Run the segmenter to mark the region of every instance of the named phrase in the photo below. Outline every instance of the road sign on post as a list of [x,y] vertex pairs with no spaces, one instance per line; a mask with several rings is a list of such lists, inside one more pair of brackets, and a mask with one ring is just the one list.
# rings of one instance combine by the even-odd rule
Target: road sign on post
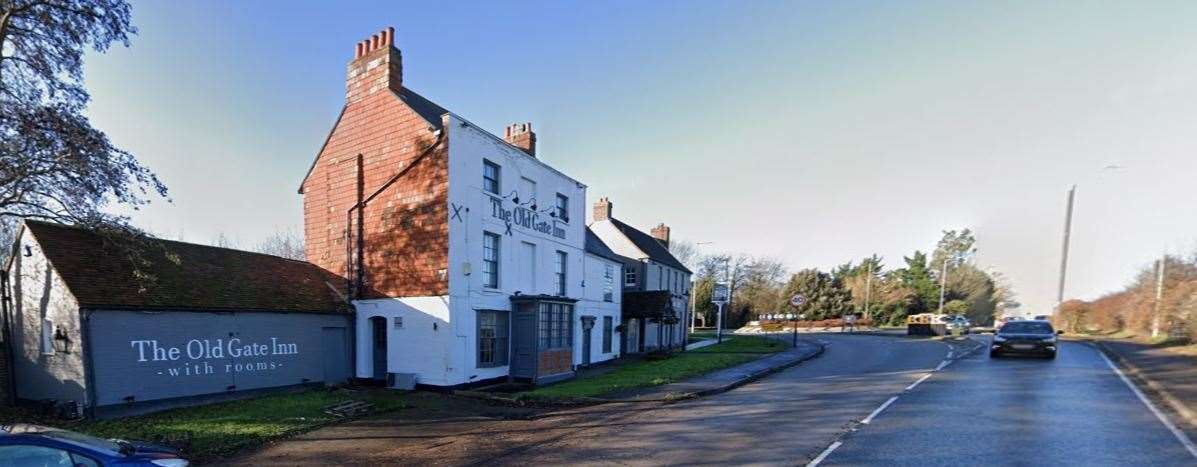
[[727,284],[720,283],[716,283],[713,288],[712,295],[712,303],[718,307],[717,321],[716,326],[717,343],[721,343],[722,333],[722,323],[723,309],[729,300],[729,289]]
[[[790,300],[790,304],[797,309],[801,307],[806,303],[805,297],[801,294],[794,294]],[[796,321],[792,322],[793,330],[792,346],[797,348],[798,335],[797,330],[798,326]],[[804,316],[803,314],[798,316]]]

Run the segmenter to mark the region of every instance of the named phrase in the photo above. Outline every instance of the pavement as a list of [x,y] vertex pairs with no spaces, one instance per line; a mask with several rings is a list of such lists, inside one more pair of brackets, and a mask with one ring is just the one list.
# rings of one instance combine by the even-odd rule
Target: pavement
[[[996,466],[1058,465],[1097,466],[1117,465],[1164,466],[1197,465],[1197,452],[1177,435],[1118,374],[1097,348],[1082,342],[1062,342],[1057,360],[1018,358],[990,359],[986,352],[977,352],[957,361],[913,390],[902,394],[874,416],[868,425],[846,434],[835,448],[829,447],[819,465],[951,466],[977,464]],[[988,344],[990,335],[973,337]]]

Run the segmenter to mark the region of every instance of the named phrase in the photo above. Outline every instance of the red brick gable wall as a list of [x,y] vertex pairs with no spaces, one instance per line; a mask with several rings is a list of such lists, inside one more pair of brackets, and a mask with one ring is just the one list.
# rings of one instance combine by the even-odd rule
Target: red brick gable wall
[[355,245],[357,240],[357,212],[348,223],[347,212],[358,200],[358,154],[362,159],[362,196],[369,197],[400,171],[406,170],[403,176],[368,202],[362,214],[364,285],[361,298],[445,295],[449,292],[445,273],[448,261],[448,140],[439,141],[427,122],[396,95],[401,85],[398,50],[387,46],[366,54],[350,63],[346,106],[302,187],[304,205],[306,254],[310,262],[343,276],[347,274],[346,228],[350,229]]

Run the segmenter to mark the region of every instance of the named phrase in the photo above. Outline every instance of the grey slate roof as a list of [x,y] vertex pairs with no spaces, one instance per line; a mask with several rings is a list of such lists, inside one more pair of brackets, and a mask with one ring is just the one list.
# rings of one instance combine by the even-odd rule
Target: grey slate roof
[[442,126],[442,116],[448,112],[446,109],[404,86],[398,94],[397,92],[398,97],[431,125],[439,130]]
[[585,252],[617,262],[621,262],[624,260],[606,245],[589,227],[585,227]]
[[692,272],[671,254],[665,246],[652,236],[626,224],[614,218],[608,220],[638,248],[646,254],[647,254],[650,260],[667,265],[676,269],[692,274]]

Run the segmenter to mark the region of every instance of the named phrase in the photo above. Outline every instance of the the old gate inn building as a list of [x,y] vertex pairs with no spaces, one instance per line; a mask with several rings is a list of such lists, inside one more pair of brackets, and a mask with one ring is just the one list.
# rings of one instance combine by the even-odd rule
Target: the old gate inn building
[[[358,44],[347,68],[346,103],[301,183],[307,262],[177,242],[158,242],[165,281],[144,284],[134,270],[96,280],[114,260],[85,247],[43,242],[39,230],[91,235],[80,229],[29,222],[6,269],[10,277],[45,277],[62,285],[56,296],[75,303],[48,309],[27,292],[5,314],[5,342],[12,347],[15,396],[23,400],[53,399],[95,409],[125,409],[184,403],[256,389],[341,382],[352,377],[395,385],[451,387],[514,379],[545,383],[573,376],[577,368],[616,358],[622,353],[685,342],[686,300],[657,314],[630,310],[639,320],[633,333],[643,340],[646,320],[670,326],[668,331],[651,326],[647,345],[626,341],[624,296],[628,265],[670,263],[663,243],[651,258],[622,256],[626,251],[643,251],[615,245],[586,226],[586,185],[537,158],[536,135],[529,123],[511,125],[498,137],[412,91],[403,81],[401,57],[390,28]],[[118,291],[122,302],[99,321],[93,307],[73,295],[85,286],[90,301]],[[35,262],[19,253],[44,250],[49,273],[31,268]],[[70,352],[47,351],[63,340],[71,342]],[[689,296],[689,285],[669,289],[678,297]],[[55,256],[86,265],[58,265]],[[124,388],[118,380],[133,377],[137,382]],[[641,277],[655,271],[637,266]],[[204,295],[220,297],[209,304]]]

